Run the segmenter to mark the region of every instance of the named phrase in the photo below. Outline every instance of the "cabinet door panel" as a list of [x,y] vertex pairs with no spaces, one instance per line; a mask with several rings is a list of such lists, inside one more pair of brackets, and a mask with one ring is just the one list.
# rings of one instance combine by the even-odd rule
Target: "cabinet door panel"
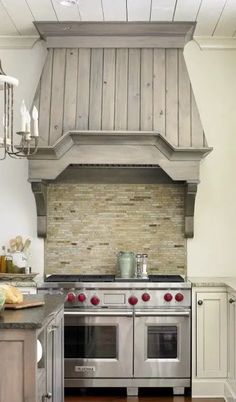
[[64,402],[64,335],[63,337],[64,331],[64,316],[63,311],[58,314],[55,320],[54,325],[55,330],[53,334],[53,353],[54,357],[53,362],[53,402]]
[[227,377],[227,302],[226,293],[210,293],[198,292],[197,295],[197,377],[209,378]]

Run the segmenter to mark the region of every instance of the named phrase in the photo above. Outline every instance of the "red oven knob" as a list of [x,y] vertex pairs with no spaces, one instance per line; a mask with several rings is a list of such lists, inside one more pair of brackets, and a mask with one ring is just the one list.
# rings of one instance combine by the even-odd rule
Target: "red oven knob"
[[67,294],[67,301],[70,302],[74,302],[76,298],[76,295],[72,292],[71,292]]
[[91,304],[96,305],[98,305],[100,303],[100,299],[96,296],[93,296],[90,301],[91,301]]
[[78,301],[83,302],[86,300],[86,295],[84,293],[80,293],[78,296]]
[[144,293],[143,295],[142,293],[142,299],[144,302],[148,302],[150,299],[151,298],[149,294],[148,293]]
[[135,296],[130,296],[128,300],[129,304],[132,305],[136,305],[138,301],[138,298]]
[[168,302],[170,302],[171,301],[173,297],[170,293],[166,293],[164,296],[164,300]]
[[175,300],[178,302],[179,302],[183,301],[184,297],[185,296],[181,293],[177,293],[175,296]]

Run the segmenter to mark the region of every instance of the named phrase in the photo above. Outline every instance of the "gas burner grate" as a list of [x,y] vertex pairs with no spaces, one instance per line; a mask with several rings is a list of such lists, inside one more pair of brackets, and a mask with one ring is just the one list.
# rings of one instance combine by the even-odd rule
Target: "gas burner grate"
[[53,274],[45,278],[45,282],[113,282],[116,276],[112,275],[72,275],[68,274],[68,275]]
[[182,276],[178,275],[149,275],[149,281],[152,282],[167,282],[165,283],[172,282],[184,282],[184,278]]

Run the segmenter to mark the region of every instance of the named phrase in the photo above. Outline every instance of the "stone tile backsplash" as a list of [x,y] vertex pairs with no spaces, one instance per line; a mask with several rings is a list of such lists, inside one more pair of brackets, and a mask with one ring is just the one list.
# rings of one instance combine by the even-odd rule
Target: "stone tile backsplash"
[[148,273],[173,273],[186,274],[186,241],[184,237],[184,186],[180,184],[63,184],[54,183],[49,185],[48,192],[48,233],[45,246],[46,274],[53,273],[75,274],[116,273],[116,255],[120,250],[144,253],[148,253]]

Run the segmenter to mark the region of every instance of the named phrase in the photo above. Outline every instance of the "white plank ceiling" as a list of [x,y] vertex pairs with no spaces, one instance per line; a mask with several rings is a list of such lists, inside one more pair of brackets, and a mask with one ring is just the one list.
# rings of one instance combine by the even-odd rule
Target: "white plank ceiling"
[[0,35],[5,36],[38,35],[32,21],[41,21],[197,21],[197,25],[195,31],[195,36],[204,36],[216,38],[221,37],[229,38],[236,37],[236,0],[80,0],[78,6],[68,7],[63,7],[55,0],[0,0]]

